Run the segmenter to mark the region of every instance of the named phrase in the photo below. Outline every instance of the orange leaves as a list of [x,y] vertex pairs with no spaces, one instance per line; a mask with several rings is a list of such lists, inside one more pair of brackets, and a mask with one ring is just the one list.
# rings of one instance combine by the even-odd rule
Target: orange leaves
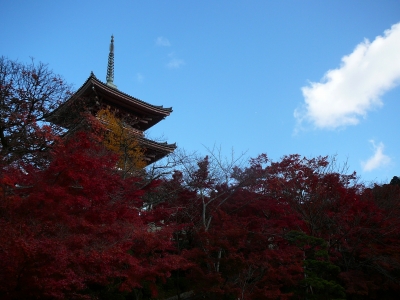
[[144,149],[140,146],[138,133],[128,125],[124,124],[123,120],[118,119],[109,109],[102,109],[97,113],[97,117],[106,129],[104,135],[104,142],[105,147],[115,153],[119,156],[118,168],[123,172],[124,176],[128,176],[129,174],[133,174],[147,165],[144,158]]

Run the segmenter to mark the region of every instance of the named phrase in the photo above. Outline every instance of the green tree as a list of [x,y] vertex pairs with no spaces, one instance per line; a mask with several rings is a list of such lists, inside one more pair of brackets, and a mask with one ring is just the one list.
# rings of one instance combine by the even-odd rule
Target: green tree
[[328,245],[324,239],[310,236],[302,232],[296,231],[290,231],[286,236],[287,240],[298,247],[303,252],[304,262],[303,260],[304,278],[299,284],[300,288],[295,292],[299,295],[305,296],[309,299],[345,299],[345,289],[336,281],[340,272],[340,268],[332,263],[329,259],[328,252]]

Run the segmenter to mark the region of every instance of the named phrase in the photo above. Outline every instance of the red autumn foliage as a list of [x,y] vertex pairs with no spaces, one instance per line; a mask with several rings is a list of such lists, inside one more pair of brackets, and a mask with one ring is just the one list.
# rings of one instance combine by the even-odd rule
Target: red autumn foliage
[[53,147],[48,166],[4,164],[1,169],[0,194],[0,282],[0,297],[6,299],[36,298],[41,299],[105,299],[113,293],[122,299],[149,299],[159,294],[162,299],[188,291],[194,297],[210,299],[328,299],[332,298],[365,299],[395,299],[399,292],[400,262],[400,188],[396,185],[385,185],[366,188],[357,182],[354,174],[347,175],[334,170],[326,156],[309,159],[294,155],[285,157],[279,162],[271,162],[265,154],[251,161],[246,167],[218,168],[211,156],[198,160],[193,166],[174,173],[171,178],[142,184],[141,179],[132,177],[122,179],[116,167],[118,158],[103,148],[95,136],[89,133],[77,133]]
[[[250,161],[248,168],[231,168],[228,180],[220,179],[208,157],[198,161],[197,167],[185,168],[190,173],[183,174],[178,171],[166,185],[166,202],[161,204],[170,208],[171,213],[169,220],[182,224],[183,231],[177,233],[178,246],[183,256],[195,265],[184,274],[192,283],[191,288],[208,299],[218,299],[224,295],[240,299],[275,299],[311,297],[315,299],[338,298],[345,296],[354,299],[361,296],[367,299],[378,299],[380,294],[384,299],[394,299],[399,290],[400,261],[399,256],[399,191],[397,186],[375,187],[372,192],[358,183],[355,174],[348,175],[336,171],[327,157],[308,159],[295,155],[287,156],[278,162],[271,162],[265,154]],[[289,241],[294,232],[302,232],[306,238],[302,243],[310,243],[300,247]],[[316,241],[320,244],[319,248],[313,245]]]
[[27,165],[23,168],[10,165],[2,169],[1,183],[0,224],[2,229],[0,235],[0,294],[2,299],[19,299],[38,298],[45,299],[86,298],[81,292],[92,284],[105,286],[118,278],[120,290],[130,290],[142,286],[144,281],[152,282],[169,276],[169,272],[181,266],[182,259],[174,254],[172,250],[171,231],[162,229],[156,232],[150,232],[140,213],[143,191],[137,188],[136,178],[122,180],[115,168],[117,158],[107,152],[90,138],[90,134],[80,133],[58,146],[52,151],[52,161],[46,169],[36,169]]

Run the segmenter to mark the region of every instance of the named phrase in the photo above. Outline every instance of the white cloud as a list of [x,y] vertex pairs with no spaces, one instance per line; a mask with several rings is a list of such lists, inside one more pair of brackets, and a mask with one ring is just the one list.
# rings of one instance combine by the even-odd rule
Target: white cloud
[[359,117],[365,117],[370,110],[382,105],[381,96],[400,82],[400,23],[394,25],[381,36],[376,37],[372,43],[366,40],[358,45],[352,53],[343,57],[340,68],[328,71],[320,82],[310,82],[310,85],[302,88],[302,92],[306,102],[301,109],[296,109],[294,115],[300,125],[304,122],[311,122],[316,128],[325,129],[334,129],[345,126],[359,124]]
[[375,152],[374,153],[367,161],[361,163],[363,170],[364,171],[368,172],[381,167],[390,163],[391,160],[389,156],[388,156],[383,153],[384,147],[384,145],[381,141],[377,146],[373,140],[368,141],[372,144]]
[[155,41],[157,46],[162,46],[167,47],[171,46],[171,44],[167,38],[160,36],[161,37],[157,37],[157,39]]
[[136,76],[136,81],[140,83],[143,83],[144,79],[144,77],[141,73],[137,73]]
[[167,65],[168,68],[175,69],[180,67],[185,64],[184,60],[175,58],[172,58]]

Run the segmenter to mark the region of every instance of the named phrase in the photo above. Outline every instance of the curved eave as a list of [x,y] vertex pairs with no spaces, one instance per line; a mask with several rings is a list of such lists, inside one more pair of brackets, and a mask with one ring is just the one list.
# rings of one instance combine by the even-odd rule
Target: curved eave
[[168,144],[167,142],[162,143],[153,141],[145,138],[144,137],[140,137],[139,140],[140,144],[144,146],[147,149],[152,149],[161,151],[169,153],[171,153],[177,148],[176,143],[172,144]]
[[147,157],[148,163],[149,164],[153,163],[172,153],[177,147],[175,143],[174,144],[162,143],[156,142],[142,137],[138,139],[140,144],[145,150],[145,156]]
[[[97,92],[102,92],[121,104],[126,108],[131,109],[135,111],[139,109],[140,110],[149,114],[159,115],[164,117],[169,116],[172,111],[172,108],[165,108],[162,106],[155,106],[136,98],[129,95],[109,86],[99,80],[92,73],[91,75],[82,87],[83,95],[88,89],[91,93],[93,85]],[[79,93],[79,89],[77,93]]]
[[121,108],[127,112],[135,115],[139,114],[150,117],[152,120],[145,124],[141,124],[141,130],[146,130],[159,122],[172,113],[172,108],[165,108],[162,106],[155,106],[131,96],[111,87],[97,79],[95,75],[92,73],[82,86],[63,104],[50,114],[48,119],[57,118],[57,114],[62,114],[65,108],[76,99],[93,94],[97,95],[99,99],[117,107]]

